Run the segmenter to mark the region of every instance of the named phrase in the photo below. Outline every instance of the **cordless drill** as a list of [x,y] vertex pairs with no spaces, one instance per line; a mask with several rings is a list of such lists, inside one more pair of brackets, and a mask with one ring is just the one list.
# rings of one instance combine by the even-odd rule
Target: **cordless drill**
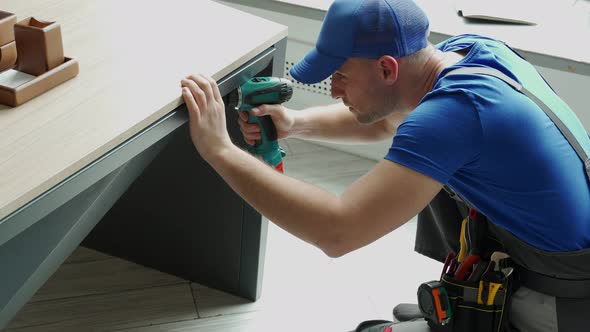
[[265,104],[280,104],[289,100],[292,96],[293,90],[291,81],[283,78],[269,77],[254,77],[241,85],[227,96],[227,106],[234,108],[239,112],[244,111],[248,113],[248,123],[255,123],[260,126],[261,134],[261,138],[255,145],[248,148],[249,152],[260,157],[267,163],[281,172],[284,172],[282,157],[286,156],[282,148],[278,145],[276,129],[269,115],[258,117],[251,114],[251,109],[257,106]]

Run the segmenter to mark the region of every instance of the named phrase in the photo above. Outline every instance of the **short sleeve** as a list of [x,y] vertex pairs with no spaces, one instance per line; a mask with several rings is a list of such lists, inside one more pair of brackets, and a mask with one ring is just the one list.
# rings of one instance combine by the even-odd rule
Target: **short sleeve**
[[478,111],[468,92],[464,90],[446,91],[438,91],[426,96],[416,108],[399,127],[385,159],[395,162],[428,176],[446,185],[450,178],[461,168],[477,159],[482,141],[482,131]]

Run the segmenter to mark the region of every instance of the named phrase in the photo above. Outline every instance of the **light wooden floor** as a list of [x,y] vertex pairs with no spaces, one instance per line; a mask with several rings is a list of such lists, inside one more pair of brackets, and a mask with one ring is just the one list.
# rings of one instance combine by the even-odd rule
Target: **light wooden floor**
[[[255,303],[166,274],[84,248],[79,247],[15,318],[6,330],[11,332],[94,331],[158,332],[163,331],[185,332],[190,331],[309,331],[336,332],[352,330],[360,321],[370,319],[391,319],[391,310],[395,304],[402,302],[415,302],[416,290],[421,282],[436,279],[441,266],[413,252],[415,222],[411,221],[399,229],[368,246],[337,259],[331,259],[318,250],[271,224],[269,230],[262,297]],[[287,174],[322,187],[336,194],[342,193],[347,186],[374,166],[375,162],[290,138],[280,144],[290,153],[284,162]]]

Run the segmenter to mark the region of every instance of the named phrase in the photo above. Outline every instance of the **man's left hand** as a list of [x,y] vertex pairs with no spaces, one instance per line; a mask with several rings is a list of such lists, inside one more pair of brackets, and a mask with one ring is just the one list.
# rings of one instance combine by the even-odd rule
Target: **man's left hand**
[[207,160],[223,152],[228,147],[233,145],[226,128],[225,107],[218,87],[216,83],[211,77],[207,77],[199,74],[194,74],[189,76],[181,81],[182,91],[182,95],[188,109],[190,130],[191,136],[193,143],[203,158]]

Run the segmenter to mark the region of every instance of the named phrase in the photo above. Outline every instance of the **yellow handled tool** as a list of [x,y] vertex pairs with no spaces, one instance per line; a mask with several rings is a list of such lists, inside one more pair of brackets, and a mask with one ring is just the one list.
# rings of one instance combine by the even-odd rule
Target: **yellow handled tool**
[[465,230],[468,219],[467,217],[462,220],[462,224],[460,234],[460,249],[459,253],[457,257],[457,262],[460,263],[464,260],[467,254],[467,246],[465,236]]

